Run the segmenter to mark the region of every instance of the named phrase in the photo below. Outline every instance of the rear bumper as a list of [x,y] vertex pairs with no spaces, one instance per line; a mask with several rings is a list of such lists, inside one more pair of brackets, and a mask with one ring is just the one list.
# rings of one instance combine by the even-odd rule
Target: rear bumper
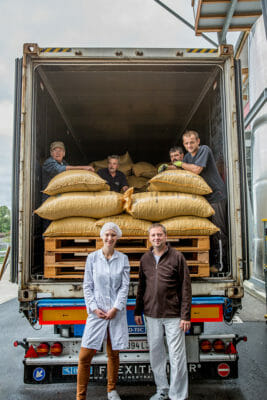
[[[41,364],[41,363],[33,365],[26,364],[24,360],[24,383],[31,384],[48,384],[53,383],[76,382],[77,378],[77,364],[61,364],[53,365]],[[189,375],[191,380],[200,379],[217,379],[221,380],[238,378],[238,359],[236,356],[236,360],[224,362],[223,367],[221,361],[217,361],[194,363],[188,364],[188,369]],[[149,362],[146,360],[141,363],[121,363],[118,378],[118,384],[153,384],[154,382],[153,376]],[[90,377],[90,384],[95,384],[106,385],[106,364],[96,364],[91,366]],[[220,376],[218,372],[219,368],[225,376]]]

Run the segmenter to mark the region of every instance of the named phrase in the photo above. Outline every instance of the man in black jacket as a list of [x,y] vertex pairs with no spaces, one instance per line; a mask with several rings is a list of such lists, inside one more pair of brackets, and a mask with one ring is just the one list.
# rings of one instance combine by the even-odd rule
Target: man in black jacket
[[110,155],[112,156],[108,156],[108,166],[107,168],[103,168],[101,169],[97,172],[100,177],[105,180],[110,187],[111,192],[112,191],[119,192],[124,192],[129,188],[128,183],[126,177],[123,172],[119,171],[119,156],[115,155]]
[[[191,283],[188,269],[184,255],[167,244],[166,228],[157,222],[149,228],[149,239],[152,245],[152,249],[143,255],[140,261],[139,282],[136,301],[135,316],[135,321],[138,325],[142,324],[141,313],[145,316],[150,354],[150,361],[157,389],[156,394],[152,396],[150,400],[161,400],[170,398],[172,400],[186,400],[188,395],[188,380],[185,341],[185,332],[190,329],[191,295]],[[167,357],[164,342],[164,331],[166,336],[169,354],[171,373],[170,386],[168,383],[166,371]]]

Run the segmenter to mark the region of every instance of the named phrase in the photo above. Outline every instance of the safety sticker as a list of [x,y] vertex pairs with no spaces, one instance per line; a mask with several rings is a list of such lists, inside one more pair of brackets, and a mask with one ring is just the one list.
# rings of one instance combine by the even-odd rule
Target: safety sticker
[[41,53],[49,53],[47,52],[54,53],[59,53],[63,52],[63,53],[67,52],[71,52],[73,50],[70,48],[40,48]]
[[219,50],[215,49],[201,48],[192,48],[185,50],[189,53],[215,53]]
[[33,376],[34,380],[38,382],[43,380],[45,378],[46,374],[44,369],[40,367],[36,368],[35,368],[33,372]]

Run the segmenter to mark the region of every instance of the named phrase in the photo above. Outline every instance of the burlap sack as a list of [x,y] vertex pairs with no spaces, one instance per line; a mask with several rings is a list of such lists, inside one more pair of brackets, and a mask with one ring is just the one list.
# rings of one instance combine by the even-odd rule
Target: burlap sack
[[136,189],[141,189],[145,190],[147,185],[148,179],[140,176],[141,177],[139,177],[132,175],[128,177],[127,178],[127,182],[128,180],[129,187],[134,187]]
[[95,223],[96,220],[91,218],[75,217],[69,217],[71,218],[66,218],[58,220],[51,222],[46,230],[43,235],[46,237],[54,237],[59,236],[68,237],[91,236],[99,236],[100,232],[100,227],[96,226]]
[[135,218],[153,221],[157,221],[183,215],[187,215],[203,217],[208,217],[214,214],[214,210],[205,198],[201,196],[175,192],[149,192],[133,194],[133,188],[129,188],[125,193],[124,196],[125,203],[124,207],[127,212]]
[[[132,165],[133,163],[131,158],[128,152],[127,151],[124,155],[120,156],[119,170],[125,174],[127,176],[129,176],[131,173],[132,169]],[[108,164],[108,162],[107,157],[106,159],[93,162],[93,165],[97,172],[99,169],[106,168],[107,168]]]
[[135,164],[133,164],[132,169],[135,176],[138,177],[152,178],[153,177],[157,174],[157,169],[152,164],[145,162],[139,162]]
[[124,214],[115,216],[103,218],[96,221],[95,225],[101,228],[106,222],[111,222],[115,223],[119,226],[122,231],[123,236],[147,236],[148,232],[148,228],[150,227],[151,223],[151,222],[133,218],[132,216]]
[[100,176],[93,172],[84,170],[70,170],[61,173],[52,178],[45,190],[43,192],[48,195],[54,195],[62,193],[70,192],[74,192],[85,191],[85,192],[92,191],[102,191],[109,190],[109,186]]
[[202,177],[198,175],[188,171],[182,170],[167,170],[158,174],[152,178],[149,182],[150,184],[148,188],[149,191],[179,192],[203,195],[208,194],[212,192],[212,190]]
[[111,191],[103,191],[101,192],[78,192],[66,193],[50,197],[34,212],[40,216],[40,217],[51,220],[55,220],[70,217],[82,217],[101,218],[107,216],[116,215],[122,213],[123,209],[123,197],[121,194]]
[[128,164],[124,163],[126,164],[119,164],[119,171],[123,172],[128,178],[129,174],[130,176],[132,172],[132,164]]
[[186,216],[179,216],[181,217],[176,217],[159,222],[164,225],[167,231],[167,235],[183,235],[187,236],[212,235],[221,229],[215,226],[212,222],[205,218]]
[[96,170],[96,171],[103,168],[107,168],[108,163],[107,158],[103,160],[93,161],[93,163],[92,163],[94,167]]
[[133,162],[128,152],[128,150],[125,154],[120,156],[120,164],[133,164]]

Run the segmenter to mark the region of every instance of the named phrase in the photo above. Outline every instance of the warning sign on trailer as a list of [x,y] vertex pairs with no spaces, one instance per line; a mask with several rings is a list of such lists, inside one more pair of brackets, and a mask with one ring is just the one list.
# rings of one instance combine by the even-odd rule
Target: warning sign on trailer
[[218,365],[217,369],[219,376],[223,377],[223,378],[227,377],[230,373],[230,367],[229,365],[225,363],[222,363]]

